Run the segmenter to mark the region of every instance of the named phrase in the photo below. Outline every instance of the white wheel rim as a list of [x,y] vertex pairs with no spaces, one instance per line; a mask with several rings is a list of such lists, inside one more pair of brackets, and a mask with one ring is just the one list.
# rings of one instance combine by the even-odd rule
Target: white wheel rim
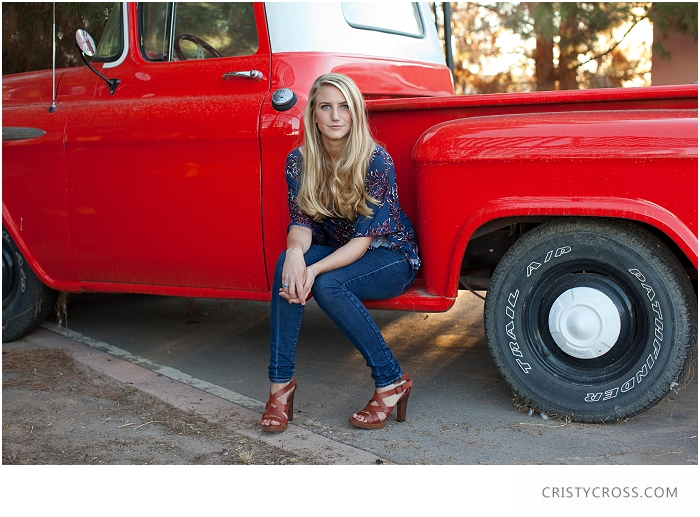
[[620,333],[621,321],[617,308],[611,299],[604,293],[595,289],[587,287],[576,287],[561,294],[554,303],[551,308],[549,316],[549,330],[555,342],[564,353],[577,358],[586,359],[593,359],[601,356],[608,352],[616,343]]

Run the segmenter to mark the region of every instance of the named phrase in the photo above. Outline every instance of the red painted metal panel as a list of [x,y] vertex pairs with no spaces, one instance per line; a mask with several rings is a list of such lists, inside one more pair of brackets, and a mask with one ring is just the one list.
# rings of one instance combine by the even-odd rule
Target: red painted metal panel
[[[136,4],[129,4],[130,43],[128,56],[121,64],[104,70],[105,75],[122,79],[115,95],[86,67],[59,71],[58,111],[50,115],[51,73],[43,72],[3,78],[3,126],[35,127],[48,133],[38,139],[3,143],[3,221],[43,281],[56,289],[261,299],[270,298],[268,274],[284,246],[287,222],[284,158],[300,141],[302,115],[310,85],[319,74],[332,71],[348,74],[356,80],[368,99],[368,106],[375,135],[394,157],[402,206],[417,227],[424,267],[414,286],[400,298],[367,304],[375,308],[439,311],[448,309],[455,300],[460,261],[472,232],[495,218],[529,215],[615,216],[647,222],[666,232],[697,263],[697,157],[645,153],[653,139],[672,135],[661,114],[649,127],[641,120],[630,140],[606,132],[630,125],[615,112],[697,109],[697,86],[450,97],[451,85],[446,67],[404,61],[323,53],[270,54],[262,4],[254,6],[261,47],[254,56],[171,63],[148,63],[139,55]],[[272,91],[291,87],[300,99],[290,111],[276,112],[270,104]],[[673,168],[675,179],[693,176],[695,189],[668,205],[679,187],[657,176]],[[226,71],[260,69],[265,79],[224,81]],[[570,146],[551,146],[569,124],[589,132],[571,136]],[[540,118],[529,126],[530,114],[578,112],[565,118]],[[411,157],[419,138],[423,145],[416,154],[416,169]],[[690,147],[671,143],[664,150]]]
[[62,71],[58,75],[66,95],[62,98],[57,111],[49,114],[52,92],[51,73],[25,74],[3,78],[3,127],[28,127],[45,131],[44,135],[33,139],[2,142],[3,223],[35,272],[49,286],[56,290],[78,290],[78,278],[71,250],[67,197],[67,173],[64,144],[65,128],[71,112],[62,99],[70,98],[76,102],[84,102],[92,96],[97,78],[91,71],[84,68]]
[[[426,289],[427,293],[450,296],[456,292],[461,259],[471,234],[486,222],[508,217],[559,216],[613,217],[639,221],[653,225],[669,235],[697,267],[697,110],[649,110],[649,111],[552,113],[471,118],[437,125],[423,134],[414,151],[418,200],[418,227],[429,230],[420,232]],[[479,193],[465,200],[470,191]],[[454,185],[463,185],[465,190],[455,189]]]
[[[270,57],[266,33],[261,33],[258,53],[248,56],[163,63],[146,61],[138,55],[136,35],[132,31],[131,58],[105,72],[122,80],[118,90],[111,96],[105,84],[99,82],[94,100],[73,107],[74,116],[66,130],[69,208],[75,262],[82,282],[114,284],[142,284],[256,291],[268,291],[263,255],[261,211],[261,170],[259,140],[259,113],[270,86]],[[226,72],[257,69],[265,76],[259,81],[243,78],[224,79]],[[264,19],[257,26],[264,29]]]

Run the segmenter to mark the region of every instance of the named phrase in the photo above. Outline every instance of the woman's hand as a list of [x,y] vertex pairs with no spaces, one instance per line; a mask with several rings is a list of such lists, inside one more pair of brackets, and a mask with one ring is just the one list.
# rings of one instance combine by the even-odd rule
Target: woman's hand
[[290,303],[299,303],[304,305],[309,292],[313,283],[313,279],[307,289],[308,277],[307,269],[304,259],[303,252],[299,249],[287,249],[287,251],[282,273],[282,280],[283,286],[279,291],[279,295]]
[[[304,254],[310,245],[311,233],[307,228],[293,227],[288,236],[288,247],[282,274],[282,287],[278,294],[290,303],[305,304],[317,276],[328,271],[336,269],[352,263],[364,255],[372,241],[372,237],[356,237],[320,261],[307,267],[304,260]],[[294,245],[301,242],[308,243],[307,247]],[[309,234],[301,232],[305,229]],[[297,237],[302,237],[302,240],[297,240]]]
[[297,226],[292,226],[289,231],[287,238],[287,250],[282,272],[282,287],[279,291],[279,295],[285,299],[290,303],[299,303],[304,305],[310,291],[313,279],[306,289],[308,275],[304,255],[311,245],[312,238],[312,234],[309,228]]

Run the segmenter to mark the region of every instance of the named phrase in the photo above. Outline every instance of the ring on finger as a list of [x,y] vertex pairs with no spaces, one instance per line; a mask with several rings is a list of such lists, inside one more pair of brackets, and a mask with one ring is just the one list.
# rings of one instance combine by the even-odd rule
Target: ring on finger
[[289,284],[285,283],[284,285],[283,283],[283,288],[289,288]]

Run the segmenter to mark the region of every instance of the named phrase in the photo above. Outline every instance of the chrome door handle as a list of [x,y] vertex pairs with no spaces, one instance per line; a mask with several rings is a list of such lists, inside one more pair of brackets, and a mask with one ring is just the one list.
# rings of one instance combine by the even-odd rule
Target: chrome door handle
[[259,81],[263,79],[263,73],[257,70],[251,70],[247,71],[234,71],[223,74],[222,79],[227,80],[238,77],[243,78],[250,79],[255,81]]

